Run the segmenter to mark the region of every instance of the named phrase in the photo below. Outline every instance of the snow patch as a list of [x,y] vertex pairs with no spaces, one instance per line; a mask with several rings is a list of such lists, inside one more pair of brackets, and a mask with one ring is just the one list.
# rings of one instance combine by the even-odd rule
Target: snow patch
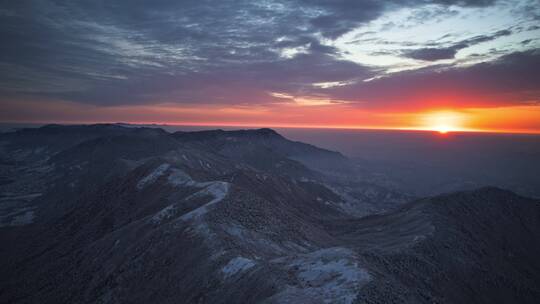
[[152,218],[152,222],[157,224],[162,222],[163,220],[168,219],[172,217],[176,214],[176,206],[173,204],[166,207],[155,214]]
[[226,278],[233,276],[238,273],[241,272],[245,271],[251,268],[256,264],[253,260],[242,257],[237,257],[232,259],[222,268],[222,272]]
[[207,182],[198,182],[192,179],[190,175],[179,169],[172,169],[169,171],[172,171],[167,180],[170,185],[177,187],[184,186],[188,186],[202,188],[209,186],[217,182],[213,181]]
[[255,231],[247,229],[241,226],[233,224],[227,224],[222,227],[225,232],[230,236],[240,241],[243,246],[247,246],[255,248],[254,250],[265,253],[275,255],[285,254],[289,249],[283,247],[259,233]]
[[172,171],[167,180],[170,185],[178,187],[179,186],[189,186],[197,184],[188,174],[181,170],[177,169],[173,169],[170,171]]
[[33,210],[29,210],[31,211],[27,211],[22,214],[15,216],[12,220],[10,224],[10,226],[20,226],[27,225],[33,223],[34,217],[35,219],[35,214]]
[[225,198],[228,193],[229,189],[229,183],[220,181],[212,182],[205,188],[188,197],[187,199],[204,196],[213,196],[214,198],[209,202],[204,205],[189,212],[180,217],[184,220],[189,220],[198,217],[207,213],[209,207],[219,202]]
[[313,300],[317,300],[326,303],[339,303],[348,304],[353,302],[356,298],[361,286],[371,280],[371,277],[367,271],[359,266],[356,258],[354,254],[351,250],[344,248],[337,247],[333,248],[324,249],[293,257],[287,257],[274,260],[278,263],[283,263],[284,268],[290,273],[294,273],[296,280],[294,284],[289,286],[283,291],[273,296],[271,299],[279,303],[284,302],[288,299],[294,299],[301,301],[309,302]]
[[[184,220],[189,220],[202,215],[208,212],[208,207],[223,200],[228,193],[230,183],[220,181],[198,182],[192,179],[190,175],[181,170],[173,168],[167,179],[167,183],[175,187],[187,186],[203,189],[181,200],[184,201],[200,197],[210,196],[214,198],[204,205],[185,214],[180,218]],[[156,213],[151,219],[153,223],[161,223],[163,220],[171,218],[175,216],[178,210],[177,203],[168,206]]]
[[153,183],[160,177],[170,168],[170,164],[162,164],[155,169],[148,175],[142,179],[137,183],[137,189],[141,190],[142,189],[147,186]]

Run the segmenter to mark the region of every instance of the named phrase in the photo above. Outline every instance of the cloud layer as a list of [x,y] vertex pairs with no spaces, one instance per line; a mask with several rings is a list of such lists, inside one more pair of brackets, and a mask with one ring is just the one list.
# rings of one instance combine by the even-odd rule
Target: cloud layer
[[[347,104],[353,107],[371,109],[377,108],[469,105],[486,106],[538,104],[540,97],[539,27],[533,27],[540,14],[532,1],[445,0],[419,1],[296,0],[292,1],[211,1],[135,0],[89,1],[35,0],[5,2],[0,10],[0,69],[0,104],[20,100],[61,101],[103,106],[148,105],[155,104],[245,106],[269,106],[292,103],[307,105]],[[428,28],[427,21],[440,24],[466,14],[476,14],[487,25],[481,30],[439,32],[437,39],[426,38],[401,42],[391,34],[413,28]],[[512,24],[498,23],[480,14],[493,11],[508,12]],[[392,14],[404,17],[399,21],[379,23]],[[365,57],[364,51],[376,57]],[[424,33],[418,30],[418,38]]]

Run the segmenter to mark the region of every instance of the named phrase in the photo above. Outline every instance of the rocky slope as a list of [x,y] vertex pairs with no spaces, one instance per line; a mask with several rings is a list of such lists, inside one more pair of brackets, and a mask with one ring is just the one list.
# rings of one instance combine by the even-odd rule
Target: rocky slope
[[[9,180],[2,185],[0,241],[4,244],[0,250],[0,303],[409,303],[534,303],[540,296],[540,247],[540,204],[499,189],[487,188],[404,203],[408,198],[378,185],[355,183],[346,158],[338,153],[291,141],[268,129],[245,131],[212,131],[169,134],[159,129],[125,128],[116,125],[52,126],[0,136],[3,163],[2,172]],[[19,219],[30,211],[32,217]]]

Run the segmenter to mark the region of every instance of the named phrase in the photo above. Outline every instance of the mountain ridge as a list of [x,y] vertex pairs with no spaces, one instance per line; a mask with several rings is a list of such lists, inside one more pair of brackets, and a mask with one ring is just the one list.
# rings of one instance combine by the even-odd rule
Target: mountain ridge
[[374,186],[347,181],[354,178],[355,171],[333,168],[340,176],[297,158],[303,152],[322,162],[329,155],[345,165],[347,160],[311,146],[291,142],[271,131],[209,131],[200,137],[145,129],[112,129],[103,136],[100,125],[83,131],[86,140],[67,136],[59,140],[58,126],[51,136],[44,136],[33,146],[29,144],[36,135],[12,140],[14,135],[0,136],[2,156],[15,162],[6,165],[14,181],[0,186],[3,201],[10,203],[10,215],[3,215],[0,240],[14,245],[0,249],[0,302],[21,303],[95,302],[114,303],[134,302],[187,303],[434,303],[533,303],[539,297],[540,249],[534,241],[540,237],[540,206],[538,202],[495,187],[418,199],[406,197],[384,201],[394,193],[381,187],[369,201]]

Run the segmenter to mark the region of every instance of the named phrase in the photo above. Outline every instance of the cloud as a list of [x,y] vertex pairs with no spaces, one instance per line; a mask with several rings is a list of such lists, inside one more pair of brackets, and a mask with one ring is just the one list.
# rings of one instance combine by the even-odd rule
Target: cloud
[[413,71],[406,71],[394,74],[368,82],[359,82],[353,85],[337,87],[325,90],[325,93],[342,100],[356,101],[360,107],[381,108],[389,109],[406,107],[411,109],[440,107],[485,107],[521,105],[540,105],[540,54],[540,50],[522,51],[503,56],[494,62],[487,62],[465,67],[434,67]]
[[431,1],[427,0],[420,1],[404,0],[385,1],[369,0],[365,1],[349,0],[300,0],[301,3],[322,13],[309,20],[314,29],[319,32],[325,37],[334,39],[340,36],[361,24],[374,20],[380,16],[388,9],[399,7],[411,7],[422,6],[428,4],[437,4],[446,6],[477,7],[493,5],[495,1],[491,0],[435,0]]
[[428,61],[434,61],[446,59],[453,59],[458,51],[480,43],[491,41],[504,36],[508,36],[512,34],[512,30],[501,30],[489,35],[480,35],[454,43],[452,46],[439,48],[422,48],[410,50],[403,51],[403,56],[414,59]]
[[[2,42],[0,53],[0,66],[3,72],[0,76],[0,99],[19,97],[71,101],[99,105],[116,105],[162,103],[195,104],[258,104],[288,102],[272,96],[267,92],[281,92],[299,97],[312,96],[339,100],[343,91],[336,91],[336,97],[331,89],[344,89],[350,85],[320,88],[312,84],[331,83],[349,84],[380,75],[380,69],[343,59],[339,50],[328,42],[361,25],[376,19],[389,10],[418,7],[428,4],[447,6],[475,7],[493,5],[493,1],[453,1],[449,0],[417,1],[296,0],[290,1],[271,1],[225,0],[221,1],[189,0],[180,1],[166,0],[145,1],[139,0],[83,1],[51,0],[7,1],[0,12],[0,35]],[[434,47],[407,55],[428,60],[453,56],[459,47],[476,43],[489,38],[476,37],[471,40],[440,48]],[[300,47],[303,52],[291,52],[285,57],[283,52]],[[376,92],[365,93],[362,88],[362,94],[376,97]],[[354,100],[353,96],[346,96],[348,100]]]
[[423,48],[404,52],[404,56],[406,57],[419,60],[430,61],[434,61],[446,59],[450,59],[454,58],[459,48],[455,47],[450,47],[446,48]]

